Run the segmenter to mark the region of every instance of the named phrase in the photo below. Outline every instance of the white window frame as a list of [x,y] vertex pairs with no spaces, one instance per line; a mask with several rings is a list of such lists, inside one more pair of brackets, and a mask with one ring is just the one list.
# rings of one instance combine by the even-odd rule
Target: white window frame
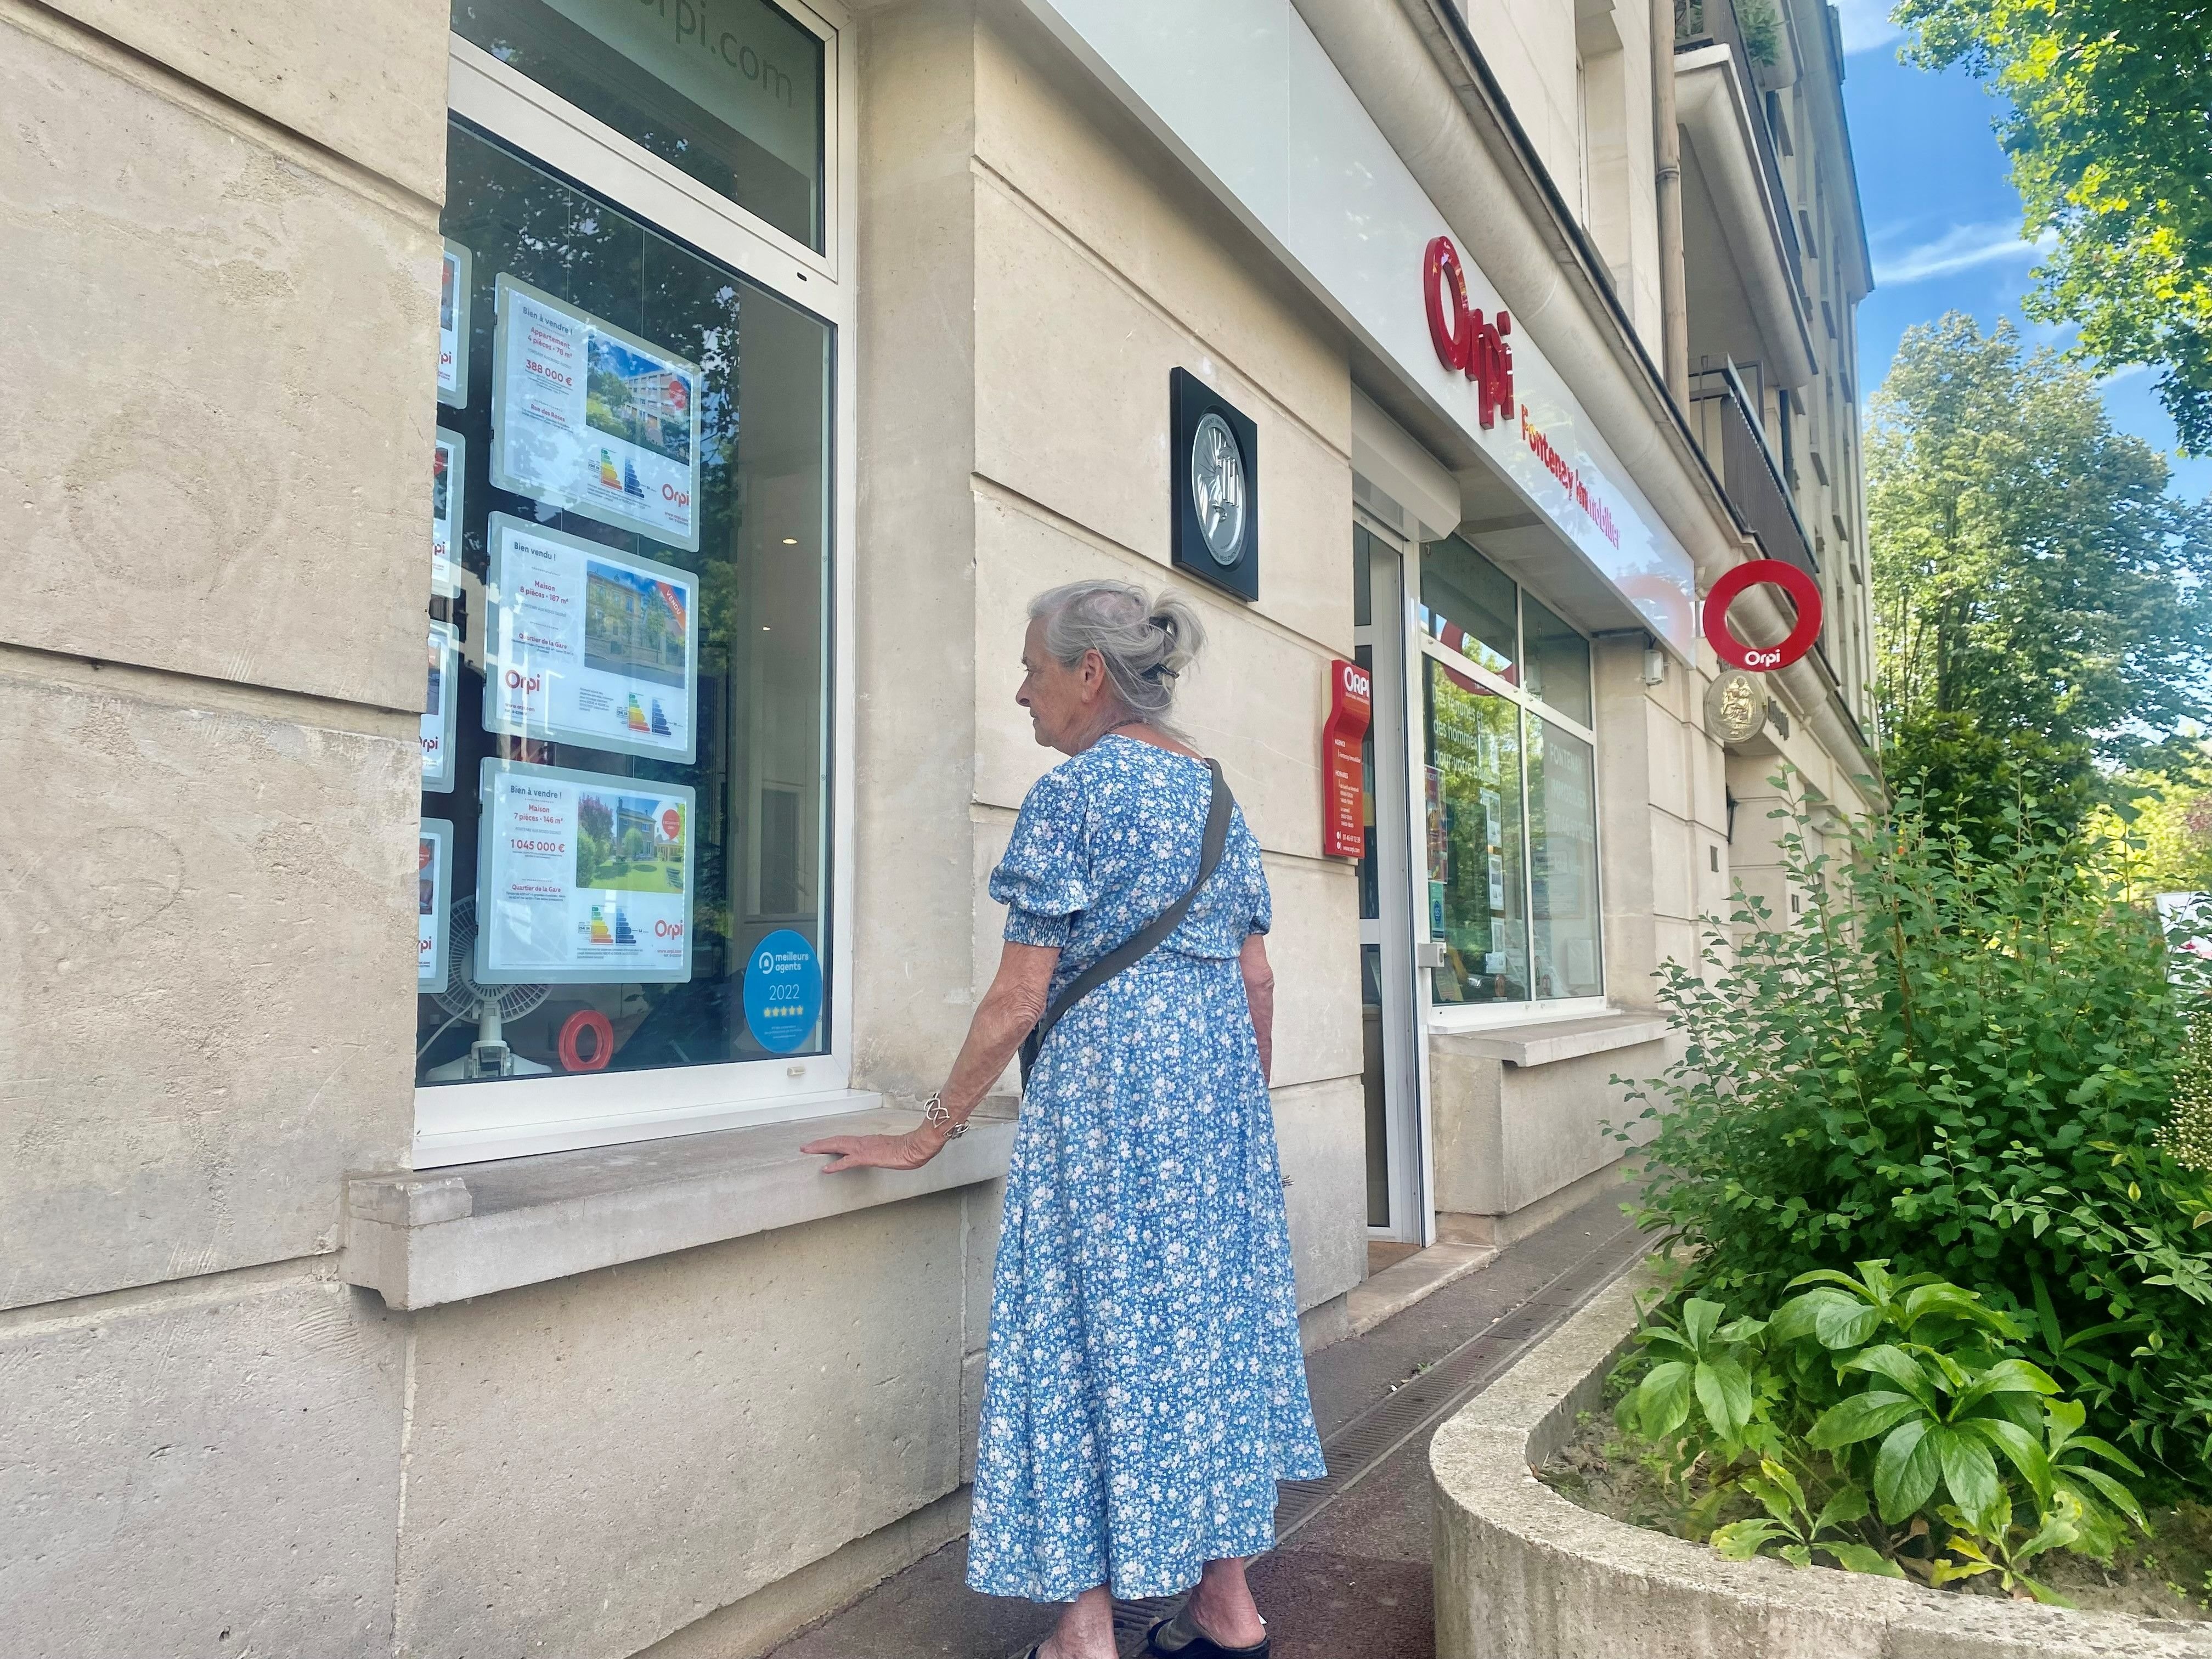
[[[1610,1012],[1609,981],[1611,962],[1605,939],[1603,814],[1595,730],[1434,638],[1426,624],[1427,610],[1420,599],[1420,574],[1426,545],[1417,543],[1407,549],[1407,626],[1418,650],[1407,653],[1409,665],[1431,658],[1517,707],[1523,722],[1517,769],[1520,781],[1523,913],[1531,931],[1531,964],[1534,959],[1533,876],[1528,847],[1528,753],[1526,720],[1538,715],[1592,746],[1593,809],[1599,830],[1597,884],[1601,991],[1594,996],[1472,1005],[1438,1002],[1431,988],[1424,994],[1430,1031],[1448,1034],[1586,1018]],[[1413,779],[1420,780],[1425,769],[1426,721],[1423,689],[1416,674],[1409,689],[1414,716],[1407,721]],[[1525,600],[1532,592],[1512,571],[1498,567],[1516,589],[1516,650],[1526,657]],[[1425,800],[1416,800],[1415,863],[1425,884],[1431,878],[1426,861]],[[1590,640],[1547,595],[1533,594],[1589,644]],[[1426,902],[1418,905],[1416,937],[1431,940]],[[1595,650],[1592,647],[1589,690],[1595,715]]]
[[834,331],[830,471],[830,901],[823,942],[830,1012],[829,1052],[702,1066],[478,1081],[416,1089],[412,1166],[420,1169],[668,1137],[757,1122],[815,1116],[873,1103],[875,1097],[853,1092],[852,913],[854,889],[854,667],[850,649],[854,610],[857,298],[849,270],[858,200],[856,88],[848,15],[831,0],[775,0],[780,9],[824,41],[823,251],[817,252],[647,151],[458,35],[448,36],[451,111],[826,321]]

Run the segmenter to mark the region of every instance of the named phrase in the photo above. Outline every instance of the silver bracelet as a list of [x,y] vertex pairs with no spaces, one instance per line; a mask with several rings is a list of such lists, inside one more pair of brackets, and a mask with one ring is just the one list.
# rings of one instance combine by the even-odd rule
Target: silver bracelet
[[958,1138],[965,1133],[968,1126],[965,1121],[954,1122],[948,1109],[941,1103],[939,1092],[933,1092],[923,1103],[922,1115],[925,1121],[944,1128],[948,1140]]

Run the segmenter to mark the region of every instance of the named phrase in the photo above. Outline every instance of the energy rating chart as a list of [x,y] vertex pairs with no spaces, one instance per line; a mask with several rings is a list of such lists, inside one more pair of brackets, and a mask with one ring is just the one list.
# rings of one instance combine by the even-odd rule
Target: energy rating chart
[[690,763],[696,761],[697,578],[690,573],[498,513],[488,519],[489,589],[483,724],[490,731]]
[[699,549],[700,456],[695,433],[699,369],[666,350],[502,273],[497,279],[491,481],[495,486],[556,505],[689,550]]
[[694,791],[684,787],[488,758],[482,765],[477,978],[483,983],[597,982],[682,983],[690,979]]

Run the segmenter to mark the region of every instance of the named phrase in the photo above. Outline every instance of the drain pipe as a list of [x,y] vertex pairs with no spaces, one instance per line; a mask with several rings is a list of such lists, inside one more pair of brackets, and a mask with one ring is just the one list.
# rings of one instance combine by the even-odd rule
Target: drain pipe
[[1680,137],[1677,116],[1674,41],[1675,0],[1650,0],[1650,39],[1659,276],[1662,311],[1662,356],[1665,385],[1682,411],[1687,411],[1687,325],[1681,200]]

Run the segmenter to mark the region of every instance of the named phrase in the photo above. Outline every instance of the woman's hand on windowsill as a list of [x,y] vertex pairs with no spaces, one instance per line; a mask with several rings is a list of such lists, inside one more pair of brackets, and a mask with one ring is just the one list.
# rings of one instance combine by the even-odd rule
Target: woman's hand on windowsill
[[944,1129],[927,1123],[902,1135],[830,1136],[809,1142],[799,1149],[805,1154],[829,1155],[833,1160],[823,1166],[822,1173],[840,1173],[853,1170],[875,1168],[908,1171],[924,1166],[941,1151],[948,1138]]

